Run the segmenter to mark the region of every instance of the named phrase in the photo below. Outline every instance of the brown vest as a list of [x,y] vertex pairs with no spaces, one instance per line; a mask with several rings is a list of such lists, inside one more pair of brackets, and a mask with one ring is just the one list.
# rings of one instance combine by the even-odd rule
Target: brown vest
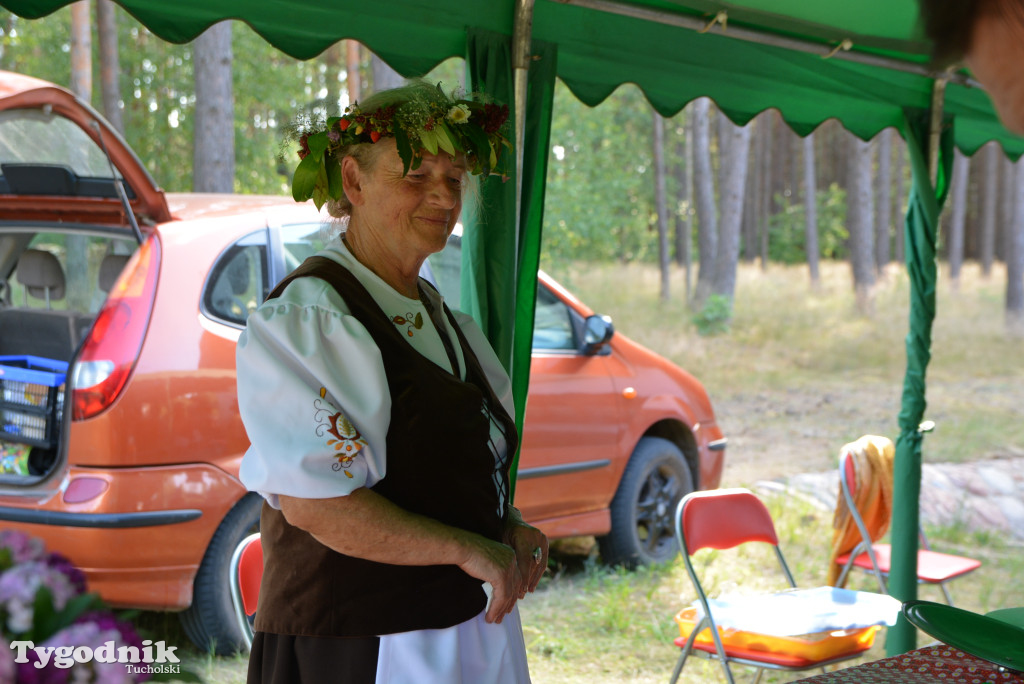
[[[517,446],[516,426],[493,393],[476,358],[446,306],[445,314],[461,345],[467,369],[465,382],[415,351],[355,277],[346,268],[325,257],[312,257],[285,278],[268,298],[278,297],[286,284],[297,277],[315,276],[331,284],[344,299],[354,317],[362,323],[379,347],[392,400],[390,427],[386,438],[387,475],[371,488],[402,508],[501,541],[506,515],[499,514],[495,478],[496,473],[508,498],[508,456],[499,468],[489,447],[490,423],[483,410],[489,407],[506,434],[508,455],[513,454]],[[487,601],[480,582],[453,565],[405,566],[385,564],[341,554],[321,544],[308,533],[289,524],[280,511],[264,504],[261,520],[264,567],[255,626],[258,631],[282,634],[317,636],[367,636],[454,626],[480,613]]]

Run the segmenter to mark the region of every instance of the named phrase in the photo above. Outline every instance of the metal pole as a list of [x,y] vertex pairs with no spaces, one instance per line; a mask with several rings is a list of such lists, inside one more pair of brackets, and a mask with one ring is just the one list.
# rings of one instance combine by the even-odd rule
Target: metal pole
[[[522,204],[526,105],[528,89],[528,78],[531,56],[532,21],[534,0],[516,0],[513,34],[512,55],[514,98],[515,154],[516,163],[515,172],[515,240],[513,258],[516,288],[517,290],[520,276],[519,254],[521,238]],[[515,374],[514,361],[514,343],[509,375]],[[515,327],[513,319],[513,341]],[[529,277],[536,277],[534,273]]]
[[930,113],[929,144],[928,156],[929,162],[929,178],[933,189],[937,188],[937,181],[939,148],[941,137],[941,130],[944,108],[944,96],[947,80],[944,76],[935,80],[933,84]]
[[518,249],[519,227],[522,199],[522,183],[524,156],[525,121],[528,77],[531,56],[530,51],[534,0],[516,0],[513,35],[512,56],[514,75],[515,149],[516,165],[516,236]]

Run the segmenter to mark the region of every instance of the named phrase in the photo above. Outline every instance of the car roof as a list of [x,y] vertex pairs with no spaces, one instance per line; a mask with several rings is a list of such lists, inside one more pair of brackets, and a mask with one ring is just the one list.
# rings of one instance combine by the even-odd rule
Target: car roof
[[[193,220],[232,215],[249,211],[280,207],[281,211],[289,211],[301,214],[306,212],[289,196],[227,194],[210,193],[167,193],[166,195],[170,212],[174,220]],[[308,211],[311,218],[315,219],[318,214],[310,201]]]

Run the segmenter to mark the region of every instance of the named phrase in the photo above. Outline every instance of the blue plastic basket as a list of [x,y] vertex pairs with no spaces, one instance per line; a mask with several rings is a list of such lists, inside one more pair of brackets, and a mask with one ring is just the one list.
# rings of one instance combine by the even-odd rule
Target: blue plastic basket
[[64,362],[32,356],[0,356],[0,440],[47,448],[52,448],[56,444],[63,410],[65,381],[68,364]]

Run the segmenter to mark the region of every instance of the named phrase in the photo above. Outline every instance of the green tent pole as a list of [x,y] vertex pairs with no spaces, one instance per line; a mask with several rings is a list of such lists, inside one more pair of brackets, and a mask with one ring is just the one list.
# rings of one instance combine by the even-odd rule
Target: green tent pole
[[[516,232],[516,181],[502,182],[494,177],[482,182],[478,207],[468,202],[464,212],[464,238],[462,260],[461,307],[478,321],[512,378],[517,427],[522,434],[528,388],[545,185],[556,69],[556,50],[553,44],[533,40],[531,46],[523,143],[522,201],[519,212],[520,226]],[[471,27],[467,36],[467,62],[472,90],[484,90],[503,102],[512,104],[514,95],[512,62],[509,36]],[[512,462],[512,493],[514,497],[518,452]],[[509,155],[505,164],[510,175],[515,175],[513,156]]]
[[[953,139],[951,126],[944,128],[932,155],[928,154],[931,127],[929,113],[906,114],[903,134],[910,154],[913,182],[905,223],[905,250],[910,289],[909,331],[906,339],[907,361],[899,420],[900,433],[897,441],[894,468],[894,494],[891,538],[892,554],[889,593],[903,602],[916,598],[922,434],[919,429],[925,410],[925,376],[930,357],[932,323],[935,315],[936,257],[936,238],[941,207],[948,190],[953,155],[952,150]],[[888,656],[898,655],[916,647],[916,630],[900,615],[896,625],[888,630],[886,648]],[[933,187],[929,171],[929,155],[936,160],[936,180]]]

